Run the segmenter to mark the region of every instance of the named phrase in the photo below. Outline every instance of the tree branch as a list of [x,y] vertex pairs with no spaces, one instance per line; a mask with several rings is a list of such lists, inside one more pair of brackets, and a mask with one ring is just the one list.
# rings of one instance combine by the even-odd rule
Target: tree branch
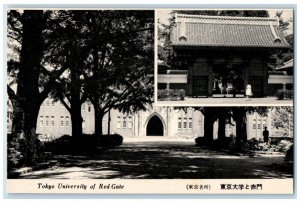
[[17,97],[15,93],[12,88],[8,85],[7,86],[7,93],[10,100],[12,101],[17,99]]
[[64,67],[66,68],[62,68],[56,71],[58,72],[54,73],[52,71],[51,75],[48,71],[50,79],[49,80],[45,86],[44,85],[44,90],[41,92],[40,92],[39,96],[41,100],[43,100],[48,97],[48,95],[51,91],[52,90],[54,85],[55,85],[55,80],[68,68]]
[[62,94],[58,94],[58,96],[60,100],[66,109],[70,112],[71,112],[71,110],[70,106],[66,103]]

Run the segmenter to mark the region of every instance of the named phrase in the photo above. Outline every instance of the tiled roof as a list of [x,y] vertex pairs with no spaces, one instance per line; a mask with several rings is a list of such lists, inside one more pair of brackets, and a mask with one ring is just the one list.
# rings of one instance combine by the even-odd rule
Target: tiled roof
[[188,15],[186,14],[176,14],[175,21],[176,24],[171,31],[171,41],[173,46],[206,46],[229,47],[267,47],[282,48],[289,47],[289,45],[284,38],[283,33],[278,30],[278,20],[274,18],[250,17],[239,17],[217,16]]

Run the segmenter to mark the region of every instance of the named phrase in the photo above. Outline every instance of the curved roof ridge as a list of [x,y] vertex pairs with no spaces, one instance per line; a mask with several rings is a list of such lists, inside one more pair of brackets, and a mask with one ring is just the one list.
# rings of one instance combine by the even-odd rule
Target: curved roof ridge
[[278,19],[275,17],[276,18],[264,17],[249,17],[231,16],[220,16],[202,15],[184,14],[180,14],[176,13],[177,15],[177,17],[195,18],[211,19],[215,19],[234,20],[251,20],[268,21],[276,21],[276,23]]
[[194,15],[186,14],[181,14],[175,13],[175,20],[176,26],[173,27],[171,33],[172,33],[171,40],[173,46],[213,46],[244,47],[263,47],[284,48],[288,48],[289,45],[285,39],[283,34],[278,28],[279,23],[278,18],[260,17],[243,17],[221,16]]

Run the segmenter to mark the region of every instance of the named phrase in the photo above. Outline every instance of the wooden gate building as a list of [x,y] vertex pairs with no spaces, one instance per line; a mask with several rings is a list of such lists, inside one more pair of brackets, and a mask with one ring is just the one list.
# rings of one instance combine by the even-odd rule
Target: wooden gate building
[[286,41],[283,34],[278,28],[279,24],[278,19],[274,18],[253,17],[206,16],[198,15],[175,14],[175,25],[171,31],[171,42],[174,50],[180,62],[178,69],[187,70],[187,84],[185,85],[186,95],[196,97],[207,97],[221,96],[226,94],[234,97],[245,94],[245,88],[249,83],[252,87],[253,97],[263,97],[268,95],[268,64],[271,52],[275,49],[285,49],[290,46]]

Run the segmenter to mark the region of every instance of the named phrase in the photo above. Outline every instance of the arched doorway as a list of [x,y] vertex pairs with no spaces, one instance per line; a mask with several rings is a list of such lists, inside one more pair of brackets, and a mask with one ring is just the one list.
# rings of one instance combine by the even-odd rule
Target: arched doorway
[[150,136],[163,136],[164,131],[163,128],[163,124],[161,120],[158,116],[154,115],[149,121],[147,125],[147,134],[145,135]]

